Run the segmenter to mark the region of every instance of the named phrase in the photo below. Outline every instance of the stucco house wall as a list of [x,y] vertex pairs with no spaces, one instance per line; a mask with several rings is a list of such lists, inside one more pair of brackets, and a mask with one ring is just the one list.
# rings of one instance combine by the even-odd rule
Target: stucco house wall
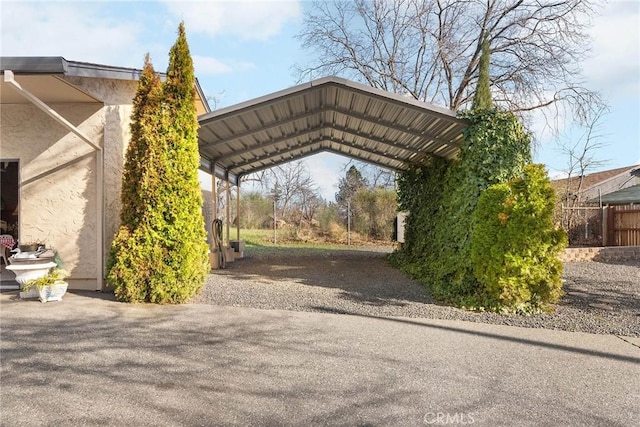
[[19,104],[3,105],[0,118],[1,124],[2,158],[20,159],[20,243],[42,242],[57,249],[67,270],[71,273],[70,287],[77,289],[96,289],[97,278],[104,272],[99,271],[96,256],[97,234],[102,225],[98,220],[99,205],[104,203],[104,221],[103,253],[107,256],[109,246],[119,222],[121,175],[128,138],[132,101],[137,85],[136,81],[73,77],[68,81],[102,102],[75,104],[55,104],[49,105],[104,149],[104,200],[97,200],[96,183],[97,175],[96,152],[83,141],[32,104]]
[[94,97],[103,101],[102,113],[103,117],[103,139],[104,172],[103,176],[104,184],[104,237],[103,241],[105,257],[108,256],[111,242],[120,224],[119,215],[121,208],[120,198],[122,181],[122,175],[127,148],[130,137],[130,127],[134,96],[137,89],[138,82],[133,80],[116,80],[74,77],[67,77],[66,80]]

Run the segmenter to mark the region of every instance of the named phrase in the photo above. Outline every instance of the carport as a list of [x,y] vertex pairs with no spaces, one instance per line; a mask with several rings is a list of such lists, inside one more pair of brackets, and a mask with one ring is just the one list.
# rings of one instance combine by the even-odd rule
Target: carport
[[[226,233],[229,244],[229,205],[231,184],[237,187],[239,201],[239,185],[243,176],[322,152],[330,152],[366,162],[396,171],[427,161],[432,156],[455,158],[463,142],[462,132],[466,124],[453,110],[418,101],[410,97],[384,91],[336,77],[328,77],[309,82],[200,116],[199,145],[201,160],[200,169],[212,175],[214,218],[217,214],[216,178],[226,180],[227,216]],[[238,240],[240,225],[238,220]]]

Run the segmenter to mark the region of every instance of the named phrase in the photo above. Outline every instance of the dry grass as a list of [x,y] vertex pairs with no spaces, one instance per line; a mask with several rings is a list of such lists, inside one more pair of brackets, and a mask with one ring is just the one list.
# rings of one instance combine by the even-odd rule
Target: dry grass
[[[307,228],[297,229],[293,227],[288,227],[283,229],[277,230],[277,246],[312,247],[325,247],[330,248],[343,247],[347,247],[347,234],[345,230],[337,227],[331,228],[328,233],[322,234],[312,229]],[[274,231],[267,229],[241,229],[240,238],[249,246],[274,246]],[[358,233],[351,232],[351,245],[364,246],[387,246],[393,243],[389,241],[375,241],[363,239]]]

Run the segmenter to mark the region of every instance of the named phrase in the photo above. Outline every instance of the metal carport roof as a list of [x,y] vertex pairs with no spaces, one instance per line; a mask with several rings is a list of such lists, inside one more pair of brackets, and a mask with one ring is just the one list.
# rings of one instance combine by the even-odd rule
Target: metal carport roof
[[402,170],[431,156],[455,158],[463,141],[462,131],[466,125],[453,111],[336,77],[326,77],[200,116],[199,145],[202,170],[238,184],[242,176],[321,152],[332,152],[395,170]]

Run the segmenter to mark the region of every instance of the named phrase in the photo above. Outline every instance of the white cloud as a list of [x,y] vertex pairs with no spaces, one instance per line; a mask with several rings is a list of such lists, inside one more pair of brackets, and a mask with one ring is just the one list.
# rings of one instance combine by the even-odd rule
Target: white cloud
[[248,70],[256,68],[254,64],[246,62],[241,62],[232,60],[226,61],[222,61],[218,59],[210,57],[195,55],[193,55],[194,66],[195,72],[197,76],[221,74]]
[[264,40],[277,35],[288,21],[297,21],[301,19],[302,13],[300,4],[297,0],[277,1],[244,0],[240,1],[210,1],[165,1],[168,10],[180,19],[184,20],[187,28],[192,32],[197,32],[213,36],[224,34],[250,40]]
[[112,17],[105,17],[100,12],[102,4],[82,2],[40,2],[34,3],[2,2],[0,15],[1,23],[1,54],[5,56],[63,56],[68,59],[73,60],[123,66],[141,66],[145,49],[140,46],[137,40],[143,28],[135,23],[123,21]]
[[584,73],[588,80],[599,90],[605,91],[605,96],[612,95],[638,93],[640,86],[640,3],[635,1],[613,1],[606,6],[601,16],[595,19],[591,33],[593,40],[593,57],[584,63]]
[[195,71],[196,75],[213,74],[221,74],[230,72],[234,69],[230,65],[226,64],[219,60],[214,58],[201,56],[193,55],[193,59]]

